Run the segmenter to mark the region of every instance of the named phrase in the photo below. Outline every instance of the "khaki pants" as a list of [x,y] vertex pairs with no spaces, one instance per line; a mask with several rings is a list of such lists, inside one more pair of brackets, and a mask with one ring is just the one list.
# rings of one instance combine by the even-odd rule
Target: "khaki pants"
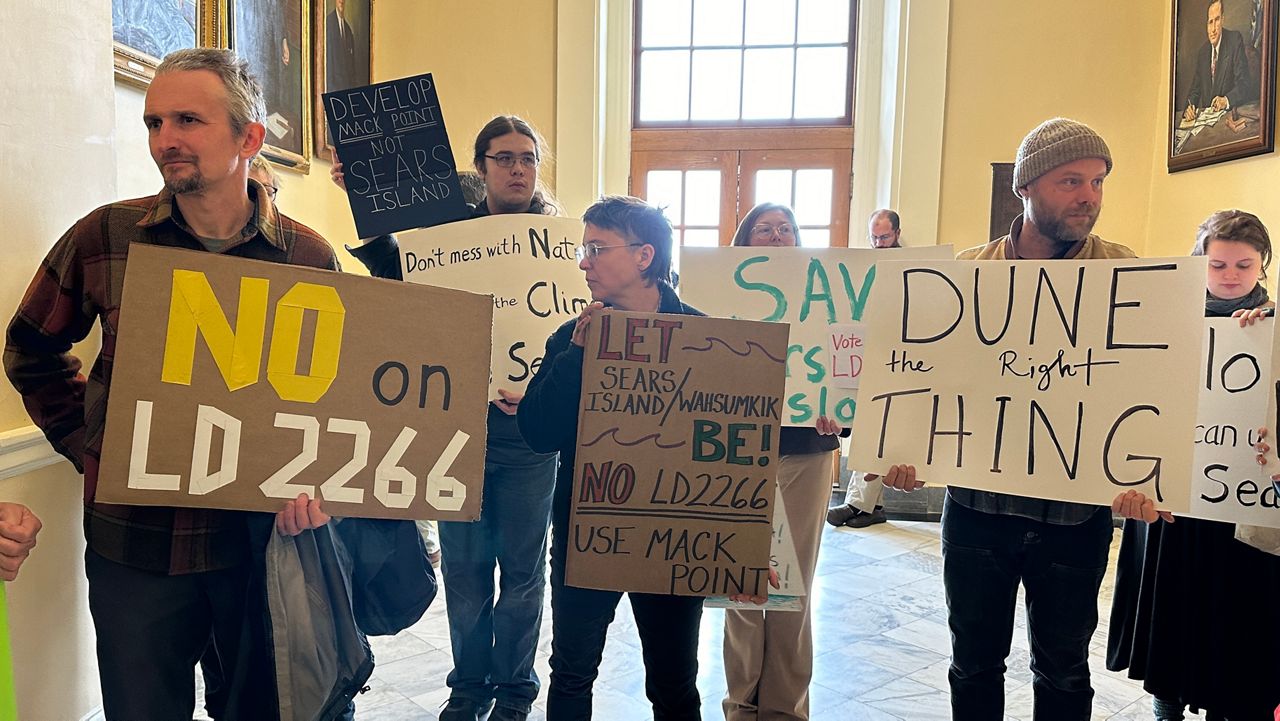
[[867,480],[864,472],[854,472],[848,487],[845,500],[846,504],[866,513],[872,513],[877,507],[882,505],[884,487],[880,479]]
[[726,611],[724,646],[724,664],[727,682],[727,694],[722,704],[726,721],[764,721],[805,720],[809,718],[809,685],[812,674],[812,646],[810,606],[814,574],[834,467],[835,452],[781,456],[778,477],[806,590],[801,611]]

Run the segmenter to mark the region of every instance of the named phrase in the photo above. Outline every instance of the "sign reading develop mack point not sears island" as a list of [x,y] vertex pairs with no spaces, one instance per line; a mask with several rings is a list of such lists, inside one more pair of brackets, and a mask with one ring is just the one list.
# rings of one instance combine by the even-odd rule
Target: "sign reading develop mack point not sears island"
[[1050,499],[1109,505],[1118,492],[1133,488],[1156,500],[1159,507],[1182,512],[1188,509],[1201,360],[1205,266],[1204,258],[1109,260],[880,262],[866,318],[868,337],[849,467],[884,474],[892,464],[915,464],[919,477],[929,482]]
[[711,315],[791,324],[783,424],[814,427],[819,416],[826,416],[847,427],[853,420],[863,362],[863,340],[860,326],[876,276],[875,263],[891,259],[948,259],[953,256],[950,245],[879,250],[838,248],[825,249],[734,247],[681,249],[681,292],[683,300]]
[[467,218],[470,213],[463,197],[452,152],[432,76],[427,74],[323,94],[323,100],[332,140],[343,167],[345,184],[359,238],[369,238],[412,228],[427,227]]
[[101,502],[277,512],[301,493],[321,500],[330,515],[414,519],[473,520],[480,515],[483,475],[492,299],[486,296],[319,270],[135,243],[130,247],[96,500]]
[[652,593],[703,596],[767,593],[788,328],[784,324],[608,310],[594,313],[585,345],[577,453],[569,533],[568,584],[579,587]]
[[583,227],[578,219],[528,214],[500,214],[399,234],[403,278],[408,281],[493,295],[494,319],[490,398],[496,399],[498,389],[521,393],[541,365],[546,339],[565,321],[574,318],[590,303],[590,293],[575,256],[575,247],[581,242]]

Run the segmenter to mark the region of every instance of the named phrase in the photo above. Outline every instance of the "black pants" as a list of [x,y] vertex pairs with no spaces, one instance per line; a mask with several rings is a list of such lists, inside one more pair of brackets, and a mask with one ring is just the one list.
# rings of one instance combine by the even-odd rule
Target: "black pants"
[[945,585],[953,650],[949,676],[953,717],[967,721],[1003,720],[1005,662],[1010,652],[1014,623],[1014,612],[1019,582],[1025,589],[1036,721],[1087,721],[1091,714],[1092,692],[1088,662],[1089,643],[1098,623],[1097,598],[1106,565],[1112,531],[1110,509],[1100,509],[1092,518],[1078,525],[1056,525],[1014,516],[985,514],[946,499],[942,527]]
[[269,719],[277,716],[274,674],[265,645],[260,589],[252,588],[248,563],[234,569],[175,576],[153,573],[118,564],[87,549],[85,558],[90,607],[97,637],[97,653],[105,716],[110,721],[165,721],[192,718],[194,709],[194,668],[207,647],[217,656],[227,693],[221,719]]
[[[553,627],[550,688],[548,694],[548,721],[578,721],[592,718],[592,688],[598,674],[608,629],[623,593],[565,586],[565,561],[561,552],[553,552],[551,581]],[[698,597],[629,593],[629,597],[641,641],[646,678],[646,694],[653,707],[655,721],[698,721],[700,717],[700,698],[696,685],[698,636],[703,599]]]

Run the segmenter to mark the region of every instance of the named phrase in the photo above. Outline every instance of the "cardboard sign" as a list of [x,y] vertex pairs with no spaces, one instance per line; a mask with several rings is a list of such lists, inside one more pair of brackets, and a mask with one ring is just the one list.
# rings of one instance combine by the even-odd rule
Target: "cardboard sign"
[[770,566],[778,574],[779,588],[770,587],[766,603],[759,605],[738,604],[725,597],[710,597],[704,603],[704,608],[731,608],[739,610],[803,611],[802,597],[807,594],[782,493],[780,486],[775,496],[775,503]]
[[1193,517],[1280,528],[1280,500],[1267,472],[1256,460],[1257,429],[1266,426],[1268,400],[1275,397],[1270,382],[1274,320],[1267,318],[1244,328],[1233,318],[1207,318],[1199,382],[1199,408],[1195,433],[1195,447],[1189,515]]
[[821,415],[848,427],[856,409],[857,388],[849,384],[849,368],[834,364],[848,362],[846,354],[832,354],[829,326],[864,321],[864,311],[876,276],[875,263],[891,259],[948,259],[954,256],[949,246],[889,249],[825,249],[730,247],[681,249],[681,298],[698,309],[715,316],[790,323],[791,327],[787,363],[786,406],[782,415],[785,425],[813,427]]
[[787,331],[786,325],[677,315],[604,311],[594,314],[586,339],[567,573],[568,584],[587,588],[699,596],[767,593]]
[[497,389],[521,393],[541,364],[546,339],[564,322],[577,316],[590,302],[590,293],[575,256],[575,249],[582,239],[583,225],[578,219],[526,214],[501,214],[405,233],[398,236],[404,280],[494,295],[494,336],[490,398],[498,398]]
[[486,426],[487,360],[493,301],[487,296],[200,252],[133,244],[129,253],[97,497],[100,502],[276,512],[301,492],[323,500],[324,509],[333,516],[463,520],[476,519],[480,513]]
[[914,464],[922,480],[1040,498],[1109,505],[1117,493],[1132,488],[1156,499],[1161,508],[1187,508],[1192,458],[1202,332],[1205,262],[1202,257],[1146,260],[880,262],[867,316],[868,340],[860,392],[861,410],[854,422],[850,468],[884,474],[893,463]]
[[433,226],[469,217],[470,212],[464,200],[432,76],[427,74],[327,93],[322,96],[330,133],[343,167],[345,184],[359,238],[369,238],[412,228]]

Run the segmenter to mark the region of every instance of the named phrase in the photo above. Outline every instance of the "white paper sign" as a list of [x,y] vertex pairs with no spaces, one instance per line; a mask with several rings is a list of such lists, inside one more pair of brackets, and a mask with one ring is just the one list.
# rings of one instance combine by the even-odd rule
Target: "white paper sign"
[[891,259],[938,259],[954,257],[950,245],[888,249],[723,247],[719,248],[681,248],[681,296],[686,302],[713,316],[789,323],[791,327],[783,421],[785,425],[813,427],[822,415],[848,426],[855,415],[857,389],[837,376],[830,347],[829,327],[834,324],[850,324],[864,320],[864,310],[876,277],[875,263]]
[[1257,429],[1266,425],[1266,409],[1272,386],[1268,379],[1271,364],[1273,320],[1268,318],[1241,329],[1233,318],[1206,319],[1205,345],[1199,387],[1200,404],[1195,435],[1195,463],[1189,516],[1280,528],[1280,505],[1267,471],[1256,462]]
[[915,464],[919,477],[931,482],[1049,499],[1109,505],[1118,492],[1133,488],[1155,499],[1161,508],[1188,509],[1202,337],[1205,260],[1201,258],[1111,260],[880,262],[867,316],[868,337],[849,467],[884,474],[892,464]]
[[502,214],[404,232],[398,236],[404,280],[413,282],[494,295],[495,304],[491,369],[490,397],[496,400],[498,388],[521,393],[540,365],[547,337],[563,323],[576,316],[590,303],[591,296],[575,256],[575,248],[581,243],[583,227],[579,219],[527,214]]

